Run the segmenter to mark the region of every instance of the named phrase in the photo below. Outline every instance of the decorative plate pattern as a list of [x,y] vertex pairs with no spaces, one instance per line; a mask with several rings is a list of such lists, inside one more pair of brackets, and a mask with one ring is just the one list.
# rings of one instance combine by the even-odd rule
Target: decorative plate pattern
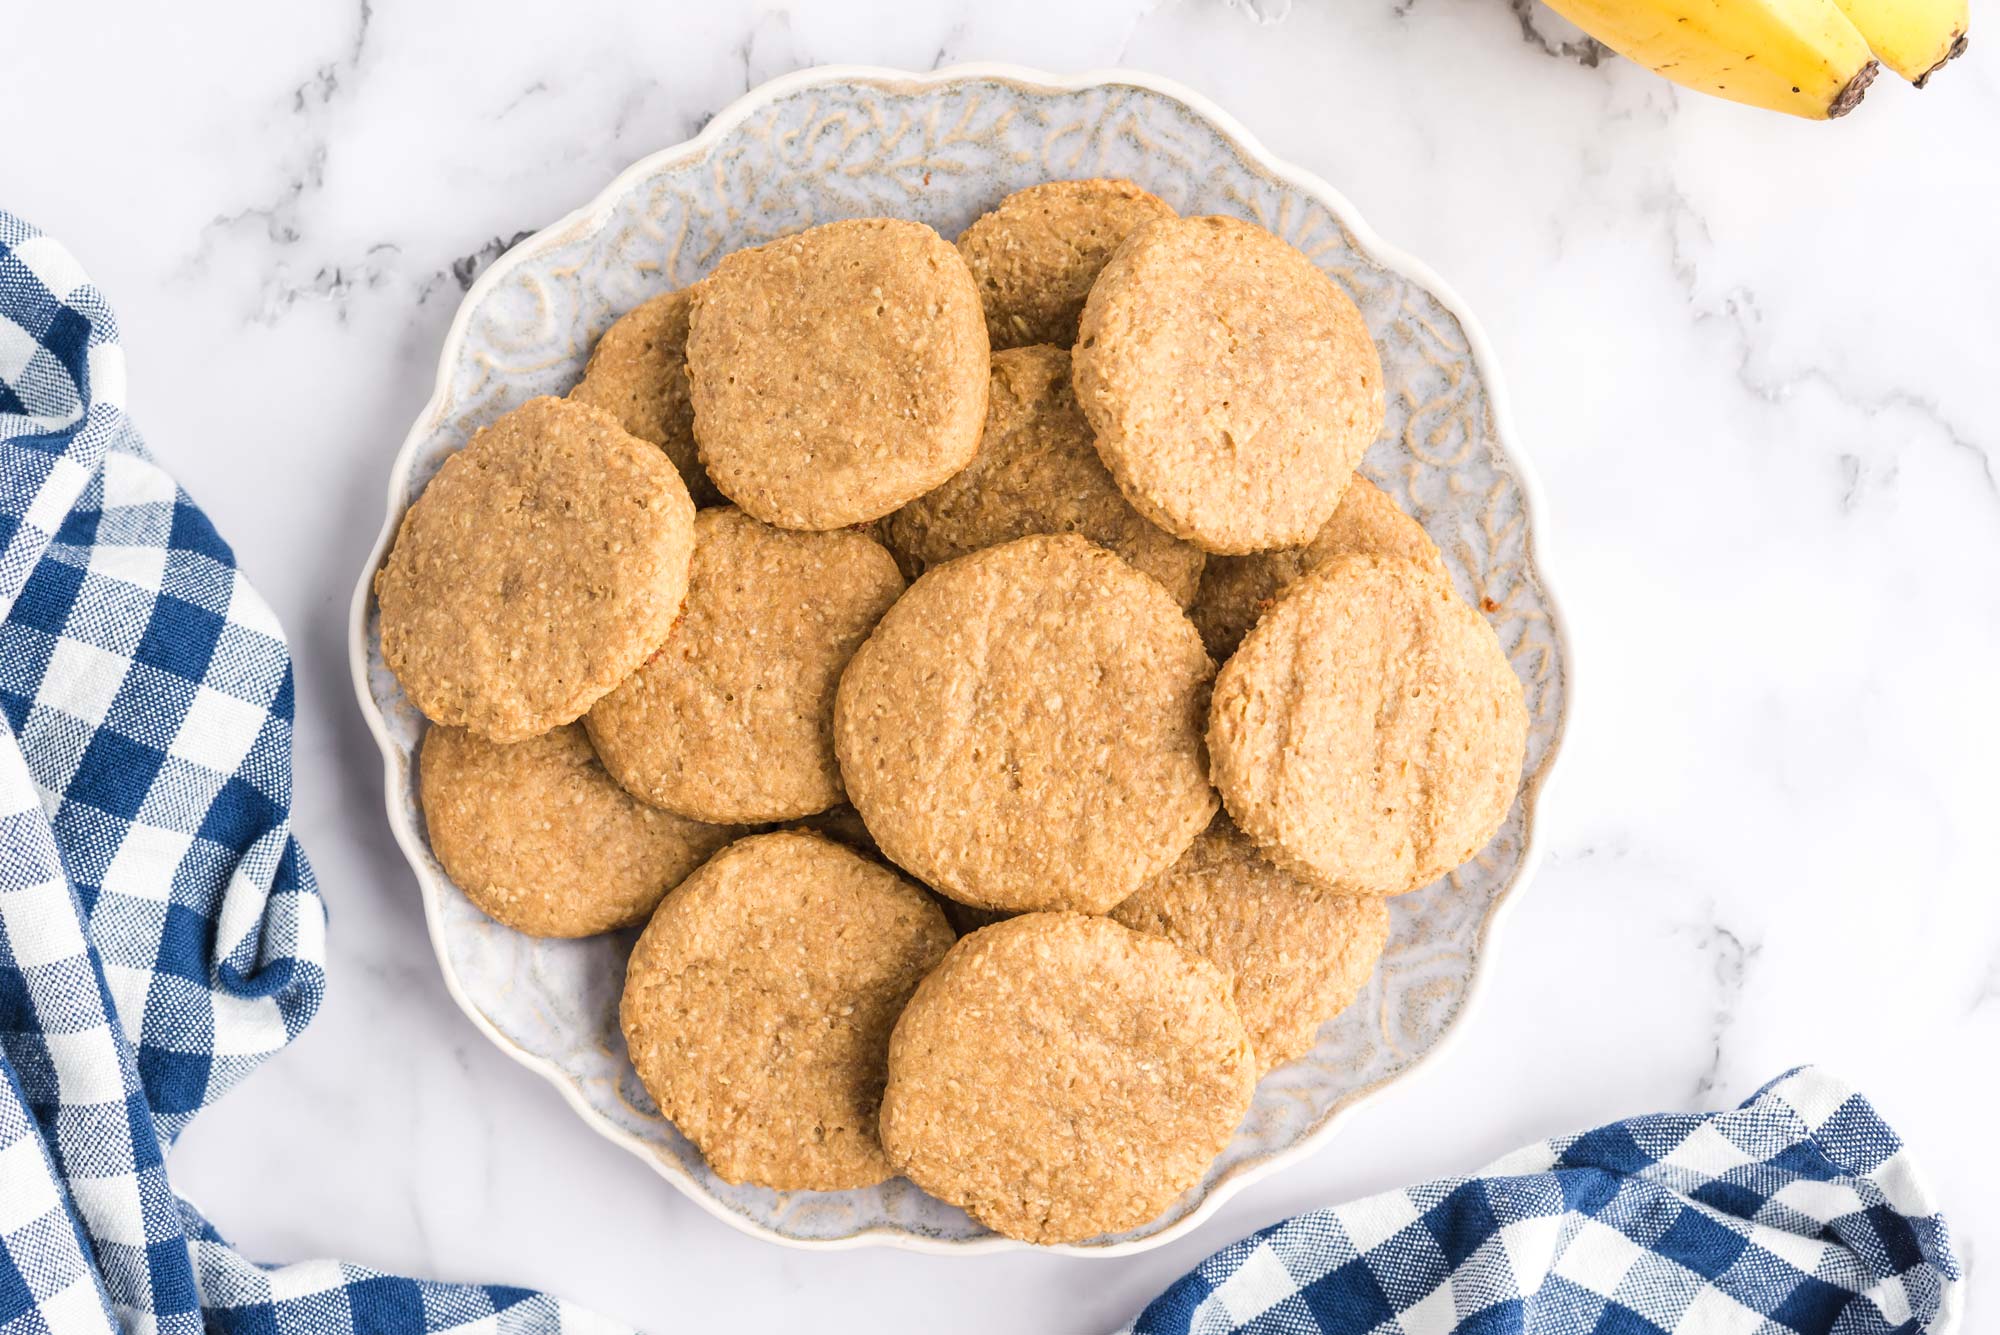
[[903,1181],[841,1194],[783,1193],[722,1183],[649,1101],[626,1061],[615,1015],[631,933],[577,942],[536,941],[501,928],[470,906],[429,853],[416,791],[415,756],[423,723],[382,663],[369,583],[404,509],[472,430],[534,395],[565,392],[580,374],[596,333],[649,295],[698,280],[729,251],[838,217],[886,215],[920,219],[950,237],[1011,190],[1054,177],[1120,176],[1136,180],[1184,213],[1222,212],[1255,220],[1296,244],[1355,296],[1383,352],[1389,422],[1365,469],[1421,521],[1445,553],[1461,592],[1489,615],[1526,685],[1531,724],[1524,793],[1495,842],[1472,863],[1428,889],[1394,900],[1391,944],[1376,976],[1351,1009],[1325,1027],[1313,1052],[1262,1081],[1251,1114],[1202,1182],[1158,1219],[1130,1233],[1062,1250],[1104,1256],[1156,1245],[1188,1231],[1236,1190],[1323,1142],[1343,1111],[1415,1068],[1463,1017],[1489,955],[1495,912],[1532,870],[1531,817],[1566,719],[1568,646],[1535,549],[1534,488],[1521,458],[1508,450],[1493,361],[1463,308],[1420,266],[1380,243],[1328,186],[1273,160],[1224,114],[1190,92],[1129,71],[1065,79],[1004,67],[963,67],[920,76],[854,68],[807,71],[757,89],[720,115],[695,141],[641,160],[588,206],[512,248],[469,291],[444,345],[436,391],[394,462],[386,526],[353,598],[351,651],[359,699],[384,752],[389,818],[420,882],[436,950],[455,998],[498,1045],[554,1082],[592,1127],[642,1156],[691,1198],[735,1226],[792,1245],[843,1246],[882,1242],[940,1251],[1014,1246]]

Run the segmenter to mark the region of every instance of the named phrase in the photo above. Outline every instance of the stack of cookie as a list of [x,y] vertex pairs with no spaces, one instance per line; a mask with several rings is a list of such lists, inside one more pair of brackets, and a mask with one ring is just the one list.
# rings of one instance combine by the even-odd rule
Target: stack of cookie
[[1041,1243],[1078,1240],[1143,1224],[1194,1183],[1229,1140],[1262,1073],[1299,1055],[1365,984],[1389,936],[1385,898],[1423,886],[1473,856],[1499,828],[1518,785],[1527,726],[1521,688],[1490,626],[1455,595],[1436,546],[1355,468],[1383,423],[1383,375],[1354,303],[1305,257],[1268,232],[1228,217],[1184,218],[1130,183],[1083,180],[1019,191],[949,244],[921,224],[880,218],[834,223],[730,256],[696,288],[657,297],[612,325],[569,397],[534,399],[481,430],[411,506],[376,582],[383,656],[428,719],[420,784],[433,852],[463,892],[500,923],[539,936],[580,936],[646,923],[629,960],[621,1022],[640,1080],[723,1179],[784,1189],[847,1190],[901,1174],[999,1231]]

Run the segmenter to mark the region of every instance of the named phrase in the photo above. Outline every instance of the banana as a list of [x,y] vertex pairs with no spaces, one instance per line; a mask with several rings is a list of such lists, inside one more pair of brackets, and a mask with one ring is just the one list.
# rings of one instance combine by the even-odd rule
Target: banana
[[[1866,40],[1833,0],[1546,0],[1552,8],[1619,53],[1682,85],[1731,100],[1814,119],[1841,116],[1857,105],[1879,69]],[[1900,0],[1866,0],[1886,12],[1896,9]]]
[[1868,42],[1877,57],[1899,75],[1921,88],[1931,75],[1966,49],[1970,0],[1836,0],[1841,10]]

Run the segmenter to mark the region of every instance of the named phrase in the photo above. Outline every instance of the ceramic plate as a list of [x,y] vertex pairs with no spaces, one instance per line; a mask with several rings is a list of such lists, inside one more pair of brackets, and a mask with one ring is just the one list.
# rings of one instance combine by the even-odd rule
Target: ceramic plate
[[1379,241],[1329,186],[1272,158],[1235,121],[1194,93],[1150,76],[1118,71],[1063,78],[1015,68],[967,66],[921,75],[857,68],[809,70],[762,86],[719,114],[695,140],[638,161],[585,207],[511,248],[470,289],[444,343],[435,393],[405,440],[390,474],[387,521],[352,602],[351,657],[359,699],[384,755],[389,820],[419,882],[436,951],[452,995],[495,1044],[554,1083],[590,1127],[637,1154],[697,1203],[738,1228],[784,1243],[827,1248],[879,1243],[962,1252],[1015,1246],[902,1181],[848,1193],[783,1193],[722,1183],[650,1102],[626,1062],[615,1013],[631,933],[576,942],[537,941],[503,929],[472,908],[430,855],[417,796],[415,754],[424,724],[382,663],[369,581],[407,505],[476,428],[532,396],[564,393],[579,376],[596,333],[649,295],[697,281],[730,251],[835,218],[881,215],[920,219],[950,238],[1009,191],[1050,178],[1133,178],[1184,213],[1227,213],[1256,221],[1299,246],[1356,298],[1380,346],[1388,390],[1388,424],[1365,469],[1424,524],[1445,554],[1462,594],[1488,614],[1526,685],[1531,723],[1523,794],[1493,845],[1450,878],[1393,902],[1393,935],[1381,966],[1358,1002],[1324,1028],[1314,1051],[1263,1080],[1252,1111],[1204,1179],[1157,1219],[1134,1231],[1061,1250],[1104,1256],[1155,1246],[1189,1231],[1238,1189],[1323,1145],[1344,1114],[1432,1058],[1464,1017],[1491,962],[1497,912],[1530,877],[1536,805],[1565,726],[1569,652],[1540,554],[1539,504],[1526,461],[1512,445],[1494,360],[1464,307],[1421,265]]

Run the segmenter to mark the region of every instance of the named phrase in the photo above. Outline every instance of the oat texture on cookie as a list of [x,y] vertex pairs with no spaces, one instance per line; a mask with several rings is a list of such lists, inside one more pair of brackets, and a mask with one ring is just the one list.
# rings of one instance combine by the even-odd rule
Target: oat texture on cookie
[[597,341],[583,377],[567,397],[610,412],[631,435],[661,447],[681,474],[697,507],[720,500],[700,463],[693,430],[693,414],[684,362],[693,292],[688,288],[651,298],[612,323]]
[[420,760],[420,796],[432,850],[452,880],[478,908],[502,924],[535,937],[582,937],[641,923],[676,884],[740,832],[732,828],[700,823],[640,803],[617,785],[601,766],[581,724],[572,723],[518,743],[497,744],[460,729],[434,725],[425,735]]
[[1305,256],[1269,231],[1235,219],[1211,216],[1155,222],[1119,248],[1090,291],[1074,352],[1075,390],[1108,468],[1135,507],[1162,527],[1215,553],[1233,554],[1308,543],[1330,518],[1357,463],[1381,429],[1385,408],[1382,373],[1373,339],[1352,300]]
[[1202,715],[1213,668],[1193,627],[1161,585],[1081,536],[1030,536],[965,556],[928,572],[893,606],[847,666],[835,700],[835,746],[848,795],[887,857],[947,895],[972,905],[1005,910],[1064,908],[1103,913],[1173,862],[1208,822],[1216,807],[1202,748]]
[[1070,357],[1062,348],[1041,345],[1001,351],[993,356],[986,422],[977,455],[967,467],[934,490],[902,507],[885,521],[885,540],[912,578],[934,564],[1034,533],[1078,533],[1117,553],[1132,566],[1158,580],[1184,606],[1194,598],[1205,559],[1202,550],[1159,529],[1133,509],[1103,466],[1070,386]]
[[1339,895],[1273,865],[1222,815],[1174,866],[1118,906],[1110,916],[1127,927],[1172,939],[1214,964],[1231,979],[1232,997],[1264,1071],[1311,1051],[1319,1027],[1348,1007],[1373,973],[1387,943],[1391,918],[1382,897]]
[[647,663],[592,708],[586,723],[608,770],[631,792],[649,802],[698,820],[755,823],[797,818],[827,809],[843,798],[832,738],[834,691],[846,662],[905,587],[893,559],[879,544],[857,531],[800,532],[774,528],[729,507],[699,511],[689,589],[680,620]]
[[1000,1233],[1038,1243],[1073,1242],[1134,1227],[1154,1217],[1201,1177],[1248,1109],[1257,1072],[1251,1047],[1220,970],[1170,940],[1130,930],[1106,918],[1067,913],[1033,913],[985,928],[961,940],[920,986],[893,1032],[881,1116],[882,1143],[895,1170]]
[[782,832],[749,837],[727,847],[680,885],[659,907],[633,951],[621,1005],[621,1024],[635,1068],[652,1098],[724,1180],[784,1190],[840,1190],[871,1185],[891,1175],[877,1132],[890,1033],[912,992],[953,943],[951,928],[923,891],[889,869],[814,833]]
[[1231,818],[1273,861],[1301,875],[1350,893],[1388,895],[1417,889],[1472,858],[1497,832],[1519,788],[1527,726],[1523,688],[1492,628],[1434,573],[1403,558],[1360,555],[1337,558],[1296,582],[1246,637],[1216,680],[1208,734],[1213,776]]
[[889,219],[861,219],[826,224],[727,257],[697,291],[686,352],[696,435],[703,466],[718,490],[755,518],[785,528],[830,529],[874,520],[941,483],[971,460],[985,415],[989,350],[978,294],[959,252],[921,223]]
[[992,347],[997,350],[1039,344],[1069,348],[1075,340],[1080,316],[1093,283],[1118,246],[1132,233],[1175,212],[1165,202],[1129,181],[1110,179],[1046,182],[1013,192],[959,235],[957,246],[977,282]]
[[464,727],[498,742],[523,740],[574,720],[633,671],[664,638],[684,599],[693,539],[693,507],[680,476],[660,449],[633,437],[599,409],[554,398],[536,398],[483,427],[465,448],[450,457],[404,516],[387,559],[375,578],[382,656],[415,706],[435,723]]
[[1419,523],[1401,510],[1387,493],[1358,473],[1351,480],[1332,517],[1308,545],[1235,556],[1214,556],[1208,560],[1190,613],[1209,651],[1219,662],[1229,657],[1261,614],[1294,580],[1338,556],[1370,553],[1397,556],[1416,562],[1449,582],[1450,576],[1438,549]]

